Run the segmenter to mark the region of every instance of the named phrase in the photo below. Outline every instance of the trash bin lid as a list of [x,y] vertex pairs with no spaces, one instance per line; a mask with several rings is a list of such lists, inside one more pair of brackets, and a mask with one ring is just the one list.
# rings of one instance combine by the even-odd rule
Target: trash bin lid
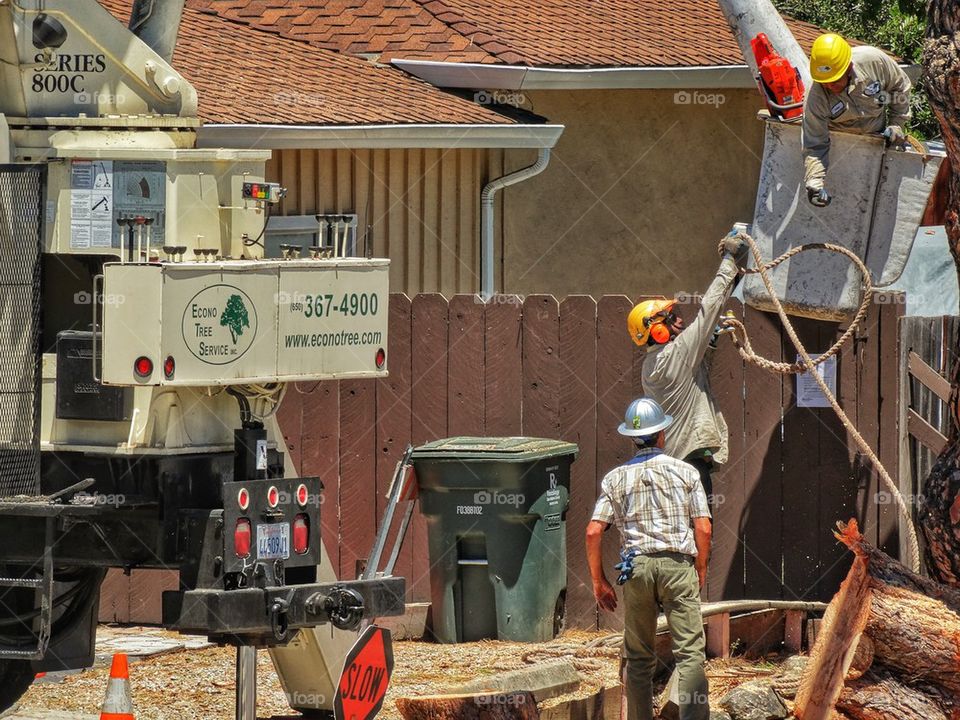
[[495,461],[526,462],[558,456],[570,455],[577,456],[579,448],[577,444],[554,439],[525,437],[479,437],[461,436],[434,441],[416,448],[412,455],[412,459]]

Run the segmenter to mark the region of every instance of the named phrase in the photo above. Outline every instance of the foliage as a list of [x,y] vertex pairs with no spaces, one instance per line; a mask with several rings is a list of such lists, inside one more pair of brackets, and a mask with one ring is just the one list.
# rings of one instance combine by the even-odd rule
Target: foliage
[[[815,24],[826,29],[888,50],[899,56],[905,62],[920,64],[926,23],[924,0],[773,0],[778,10],[786,15]],[[940,135],[940,127],[931,110],[921,79],[916,85],[912,105],[913,116],[909,128],[911,132],[921,138],[930,139]]]

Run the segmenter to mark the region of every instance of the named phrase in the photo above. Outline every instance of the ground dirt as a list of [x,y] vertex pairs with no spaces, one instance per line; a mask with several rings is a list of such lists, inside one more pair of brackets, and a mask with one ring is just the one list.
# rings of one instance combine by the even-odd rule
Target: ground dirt
[[[199,650],[171,652],[132,663],[130,671],[137,720],[231,720],[234,716],[234,652],[231,648],[215,647]],[[532,644],[487,641],[449,646],[413,641],[394,642],[395,670],[380,718],[400,720],[393,698],[436,693],[448,686],[498,672],[526,666],[525,656],[534,661],[546,661],[609,633],[569,631],[552,643]],[[55,682],[36,683],[21,701],[21,709],[99,714],[110,667],[101,665]],[[551,705],[576,697],[586,697],[602,687],[616,686],[619,662],[614,649],[600,648],[574,660],[584,679],[579,692],[546,702]],[[714,702],[731,688],[747,680],[774,673],[776,658],[771,658],[759,663],[738,659],[709,661],[708,669],[711,685],[711,698]],[[290,710],[267,653],[262,651],[259,655],[258,716],[261,720],[292,720],[302,716]]]

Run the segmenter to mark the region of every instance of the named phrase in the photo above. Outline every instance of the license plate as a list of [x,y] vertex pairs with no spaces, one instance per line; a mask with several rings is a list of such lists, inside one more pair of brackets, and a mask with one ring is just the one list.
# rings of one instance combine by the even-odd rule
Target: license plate
[[257,557],[262,560],[281,559],[288,559],[290,555],[290,527],[288,523],[257,525]]

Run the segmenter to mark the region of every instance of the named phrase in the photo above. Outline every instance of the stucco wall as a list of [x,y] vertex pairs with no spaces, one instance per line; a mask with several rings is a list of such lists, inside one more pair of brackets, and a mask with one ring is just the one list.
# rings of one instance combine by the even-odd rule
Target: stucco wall
[[[717,268],[716,244],[733,222],[751,220],[762,146],[762,124],[755,116],[762,103],[756,90],[726,90],[712,104],[705,90],[686,104],[674,103],[675,92],[647,90],[527,92],[527,108],[567,127],[544,174],[505,191],[502,227],[504,242],[504,291],[525,294],[544,292],[562,296],[581,292],[597,296],[607,293],[648,294],[703,290]],[[508,153],[507,162],[510,170],[535,160],[534,153]]]

